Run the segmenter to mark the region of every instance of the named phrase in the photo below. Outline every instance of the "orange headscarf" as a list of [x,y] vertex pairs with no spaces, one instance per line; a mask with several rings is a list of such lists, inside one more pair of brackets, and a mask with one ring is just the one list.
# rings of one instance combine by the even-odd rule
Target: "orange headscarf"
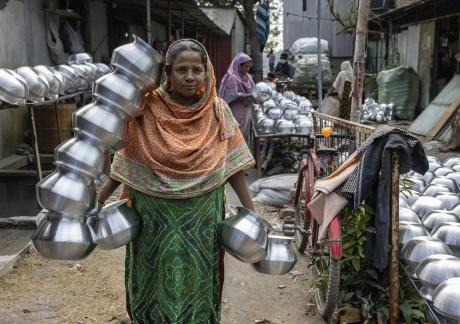
[[[128,146],[115,156],[111,176],[138,190],[157,196],[176,198],[184,198],[201,194],[223,184],[229,176],[240,170],[252,166],[254,162],[230,110],[223,100],[216,97],[216,82],[212,65],[208,57],[207,68],[206,90],[196,105],[188,107],[182,106],[175,102],[163,87],[146,95],[143,107],[144,113],[141,117],[130,122],[128,133]],[[186,40],[195,42],[204,49],[200,43],[192,40]]]

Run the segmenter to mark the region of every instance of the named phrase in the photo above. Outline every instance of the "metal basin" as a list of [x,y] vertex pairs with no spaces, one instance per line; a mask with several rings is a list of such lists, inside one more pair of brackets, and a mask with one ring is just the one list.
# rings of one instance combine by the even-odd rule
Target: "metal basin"
[[434,169],[434,174],[438,177],[447,175],[448,173],[453,172],[453,169],[446,167],[440,167],[435,170]]
[[426,156],[429,163],[434,162],[441,163],[441,160],[440,162],[439,158],[432,156]]
[[270,108],[267,112],[267,116],[272,119],[275,120],[279,119],[282,115],[282,112],[280,108],[276,106],[272,108]]
[[69,84],[70,82],[66,75],[60,71],[55,69],[51,68],[51,70],[54,75],[58,80],[60,85],[59,92],[57,92],[61,95],[66,95],[68,92]]
[[399,207],[402,208],[409,208],[411,207],[407,204],[406,200],[405,200],[401,198],[399,198]]
[[67,85],[66,94],[69,94],[77,92],[80,84],[80,78],[79,76],[73,68],[67,65],[60,65],[53,68],[56,70],[62,73],[66,79],[67,81]]
[[254,212],[241,207],[237,207],[237,214],[225,219],[220,225],[219,238],[220,236],[220,243],[227,252],[236,258],[244,262],[255,263],[264,260],[267,254],[268,230],[265,222],[259,215]]
[[8,103],[14,105],[21,105],[25,104],[28,96],[28,91],[27,82],[18,74],[13,71],[5,69],[0,69],[0,100]]
[[439,194],[442,193],[447,193],[451,192],[448,186],[437,184],[431,184],[427,186],[423,193],[424,196],[429,196],[434,197]]
[[32,241],[35,248],[39,254],[48,259],[67,260],[77,261],[85,258],[93,251],[96,246],[94,242],[94,233],[91,227],[88,223],[88,219],[89,215],[80,213],[68,214],[64,214],[48,212],[42,212],[46,218],[42,221],[32,237]]
[[452,157],[448,159],[443,163],[443,166],[450,168],[451,168],[456,165],[459,165],[460,163],[460,157]]
[[421,218],[428,214],[434,210],[438,210],[442,209],[442,202],[438,199],[433,197],[427,196],[422,196],[416,200],[411,206],[411,209]]
[[274,120],[269,118],[266,118],[261,121],[260,126],[261,132],[264,134],[272,134],[274,131],[274,127],[275,123]]
[[449,246],[454,256],[460,257],[460,224],[457,222],[446,222],[438,225],[432,232],[432,236],[441,240]]
[[412,209],[400,206],[399,211],[399,218],[400,222],[406,221],[410,222],[414,222],[420,224],[421,224],[420,220],[418,216]]
[[75,131],[95,140],[112,149],[117,151],[128,145],[126,141],[127,133],[127,115],[121,114],[103,102],[94,102],[77,110],[73,115],[73,123]]
[[57,212],[87,212],[93,210],[96,205],[96,192],[94,183],[79,174],[63,168],[59,168],[58,171],[51,174],[39,182],[36,186],[37,201],[41,207],[47,210]]
[[272,275],[282,275],[288,273],[294,267],[297,262],[296,254],[291,244],[293,238],[289,237],[274,235],[268,235],[268,240],[267,255],[263,260],[253,264],[254,269],[260,273]]
[[311,120],[306,118],[299,119],[295,126],[295,131],[296,133],[305,134],[312,132],[313,128],[313,124]]
[[452,170],[455,172],[460,172],[460,164],[459,164],[452,166]]
[[442,165],[440,162],[436,161],[431,161],[433,162],[429,162],[429,167],[428,171],[433,172],[437,169],[443,166]]
[[428,236],[429,236],[429,234],[423,227],[420,223],[413,222],[409,221],[401,221],[399,224],[399,238],[400,248],[401,248],[408,242],[415,237]]
[[454,213],[460,220],[460,204],[457,205],[450,210],[451,213]]
[[409,177],[409,180],[413,182],[413,184],[411,184],[411,189],[416,191],[417,192],[422,193],[427,185],[424,179],[413,177]]
[[455,180],[448,177],[448,176],[450,173],[445,176],[439,177],[434,178],[431,182],[430,184],[437,185],[443,185],[448,187],[450,192],[457,193],[458,193],[459,189],[459,188]]
[[413,190],[403,190],[405,191],[401,191],[399,195],[399,198],[405,201],[408,205],[412,205],[421,195],[421,194]]
[[91,72],[86,68],[82,65],[75,64],[71,66],[79,77],[79,83],[77,87],[78,90],[82,91],[90,89],[93,81],[90,74]]
[[430,237],[423,236],[421,237],[415,237],[408,241],[404,246],[401,252],[401,257],[405,262],[412,277],[416,277],[415,271],[419,263],[425,258],[431,255],[438,254],[442,254],[453,255],[450,249],[445,243],[438,239]]
[[450,193],[441,193],[434,196],[438,199],[441,200],[443,209],[450,210],[460,203],[460,197],[458,194]]
[[96,67],[97,66],[101,73],[101,75],[104,75],[112,72],[112,69],[107,65],[103,63],[95,63]]
[[460,277],[460,259],[453,256],[445,255],[434,255],[424,259],[419,265],[416,270],[416,277],[419,279],[423,286],[421,290],[423,297],[429,300],[432,300],[432,294],[438,285],[449,278]]
[[272,91],[270,87],[267,83],[263,82],[260,82],[256,84],[252,93],[252,95],[256,103],[262,104],[266,101],[270,99],[271,99],[271,93]]
[[75,137],[68,140],[56,147],[54,155],[55,157],[55,163],[59,166],[63,166],[76,172],[84,176],[97,180],[101,180],[110,174],[110,152],[99,143],[81,134],[77,137]]
[[33,68],[33,69],[37,74],[42,76],[43,77],[47,80],[49,86],[47,91],[46,96],[49,99],[54,99],[58,98],[61,85],[59,81],[53,73],[49,67],[42,65],[38,65]]
[[147,91],[157,88],[160,84],[164,62],[163,57],[144,41],[133,34],[134,41],[132,43],[120,46],[113,51],[111,61],[111,65],[117,69],[128,75],[131,80],[143,91]]
[[428,184],[436,177],[434,173],[429,171],[427,171],[423,176],[423,178],[427,184]]
[[42,75],[38,75],[33,69],[27,66],[23,66],[16,69],[16,73],[17,73],[26,81],[28,90],[28,95],[27,99],[34,103],[43,102],[47,91],[49,86],[48,82]]
[[298,102],[299,113],[304,115],[307,114],[311,113],[312,107],[312,103],[306,100],[304,101],[302,101]]
[[442,315],[449,319],[455,320],[456,322],[460,321],[460,278],[451,278],[442,282],[434,291],[432,295],[433,303],[435,310]]
[[84,53],[79,53],[71,54],[68,58],[68,63],[69,65],[78,64],[92,63],[93,61],[93,57],[88,53],[86,53],[82,52]]
[[423,226],[429,231],[431,232],[431,230],[435,228],[442,223],[447,222],[458,222],[458,219],[456,215],[443,210],[435,210],[430,213],[423,218],[422,221]]
[[105,102],[115,107],[122,112],[132,117],[140,116],[143,113],[140,109],[141,104],[144,97],[141,91],[131,82],[120,74],[115,72],[113,72],[100,78],[95,82],[93,84],[93,93],[96,97],[101,99]]
[[445,177],[446,178],[454,180],[457,185],[457,188],[460,187],[460,172],[455,171],[455,172],[448,173]]
[[296,119],[297,119],[298,114],[299,114],[297,106],[296,107],[295,103],[291,102],[292,103],[287,104],[285,108],[283,113],[285,119],[292,121]]
[[281,120],[278,120],[276,126],[277,132],[283,134],[287,134],[294,133],[295,129],[295,126],[293,122],[288,120],[283,119],[279,119]]
[[128,200],[124,199],[110,204],[104,207],[99,214],[97,223],[96,238],[96,242],[99,248],[106,250],[115,249],[127,244],[137,237],[138,234],[141,227],[141,219],[135,209],[129,208],[126,205]]

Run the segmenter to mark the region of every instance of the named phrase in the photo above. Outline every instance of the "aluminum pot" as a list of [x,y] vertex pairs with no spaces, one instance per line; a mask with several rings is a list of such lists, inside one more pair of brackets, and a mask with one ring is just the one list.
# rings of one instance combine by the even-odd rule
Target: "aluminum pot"
[[38,75],[32,68],[27,66],[16,68],[16,72],[26,81],[28,90],[28,95],[27,99],[34,103],[43,102],[49,86],[48,81],[42,75]]
[[415,270],[420,262],[425,258],[431,255],[438,254],[442,254],[453,255],[450,249],[445,243],[440,240],[435,238],[422,236],[423,237],[415,237],[408,241],[404,246],[401,252],[401,257],[405,262],[408,269],[412,277],[416,278]]
[[430,232],[431,232],[431,230],[435,228],[442,223],[447,222],[458,222],[458,219],[456,215],[452,213],[442,210],[435,210],[423,217],[422,222],[423,226]]
[[69,65],[78,64],[92,63],[93,61],[93,57],[88,53],[87,53],[81,52],[83,53],[79,53],[71,54],[68,58],[68,63]]
[[447,175],[449,173],[454,171],[453,169],[446,167],[440,167],[434,170],[434,174],[438,177]]
[[126,141],[127,133],[127,122],[128,116],[111,107],[103,102],[96,101],[79,109],[73,115],[73,123],[74,127],[77,132],[95,140],[116,151],[117,151],[128,145]]
[[450,168],[456,165],[459,165],[460,163],[460,157],[452,157],[448,159],[443,163],[443,166]]
[[58,98],[61,85],[58,80],[49,67],[42,65],[38,65],[33,68],[33,69],[37,74],[42,76],[43,77],[47,80],[49,85],[47,93],[46,92],[46,97],[49,99],[54,99]]
[[452,170],[455,172],[460,172],[460,164],[459,164],[452,166]]
[[110,153],[102,144],[88,137],[83,134],[79,134],[78,137],[74,137],[62,143],[56,148],[54,153],[56,165],[70,169],[83,176],[100,181],[110,174]]
[[263,260],[253,264],[254,269],[260,273],[272,275],[282,275],[290,272],[297,262],[296,254],[291,244],[292,239],[294,238],[270,234],[268,236],[268,244],[266,257]]
[[400,248],[402,249],[405,244],[415,237],[429,236],[429,234],[423,227],[420,223],[418,223],[410,221],[401,221],[399,224],[399,240]]
[[256,103],[262,104],[266,101],[270,99],[271,99],[271,94],[272,92],[270,87],[267,83],[263,82],[260,82],[256,84],[252,93],[252,95]]
[[455,206],[450,210],[450,212],[455,214],[460,220],[460,204],[459,204]]
[[96,242],[99,248],[106,250],[115,249],[126,245],[134,239],[136,238],[141,227],[141,218],[135,209],[126,207],[128,199],[118,201],[114,202],[104,207],[99,214],[96,227]]
[[452,252],[454,256],[460,257],[460,223],[456,222],[447,222],[439,224],[436,228],[434,228],[432,232],[432,236],[441,240],[448,245]]
[[454,208],[457,204],[460,204],[460,197],[458,194],[452,193],[440,193],[435,196],[435,197],[440,200],[441,200],[443,209],[450,210]]
[[27,82],[18,74],[13,71],[5,69],[0,69],[0,100],[13,105],[21,105],[25,104],[28,97],[28,91]]
[[399,207],[402,208],[409,208],[410,210],[410,207],[405,200],[400,197],[399,200]]
[[421,195],[417,192],[413,190],[406,190],[404,191],[400,191],[399,198],[403,200],[409,205],[413,204]]
[[59,92],[58,90],[59,95],[66,95],[68,92],[69,84],[70,82],[68,78],[60,71],[53,68],[51,68],[51,70],[54,75],[58,80],[60,85]]
[[122,112],[132,117],[136,117],[142,114],[140,107],[144,96],[140,90],[124,76],[119,73],[113,72],[100,78],[95,82],[93,84],[93,93],[96,97],[101,99],[106,103],[112,105]]
[[460,278],[451,278],[444,281],[435,289],[432,295],[433,304],[436,311],[442,315],[449,319],[454,320],[458,323],[460,320]]
[[436,177],[434,173],[429,171],[427,171],[423,176],[423,178],[427,184],[428,184]]
[[445,177],[446,178],[447,178],[451,179],[455,181],[457,185],[457,187],[460,187],[460,172],[455,171],[455,172],[448,173]]
[[101,75],[104,75],[112,72],[112,69],[107,65],[103,63],[95,63],[96,67],[97,66],[101,73]]
[[307,114],[311,113],[312,107],[312,105],[310,101],[306,100],[304,101],[300,101],[298,104],[299,109],[299,113],[303,115],[307,115]]
[[432,180],[430,184],[437,185],[443,185],[448,187],[450,192],[457,193],[459,192],[459,188],[455,180],[448,177],[448,176],[450,173],[445,176],[437,177]]
[[437,169],[443,166],[442,165],[440,162],[431,161],[433,162],[429,162],[429,167],[428,171],[433,172]]
[[442,193],[447,193],[451,192],[449,188],[450,187],[448,187],[444,185],[431,184],[427,186],[423,193],[424,196],[429,196],[434,197],[439,194]]
[[419,264],[416,270],[416,276],[420,281],[422,285],[421,294],[428,300],[432,300],[432,294],[438,285],[449,278],[460,277],[460,259],[454,256],[440,255],[434,255],[426,258]]
[[148,91],[157,88],[160,84],[164,62],[163,57],[149,45],[136,35],[133,35],[134,42],[116,48],[113,52],[111,60],[111,65],[118,70],[128,75],[130,79],[140,88],[142,92]]
[[280,108],[276,106],[271,108],[270,107],[267,111],[267,114],[270,119],[277,120],[282,117],[282,112]]
[[82,176],[77,173],[62,167],[55,172],[40,181],[36,186],[37,201],[41,207],[47,210],[57,212],[75,213],[82,212],[88,212],[95,209],[96,203],[96,191],[94,183],[88,180],[88,178]]
[[307,134],[313,131],[313,124],[311,120],[309,119],[303,118],[299,120],[298,121],[295,126],[295,132],[298,133],[303,134]]
[[281,134],[287,134],[294,133],[295,129],[295,126],[293,122],[289,120],[281,119],[277,122],[276,126],[277,132]]
[[91,88],[91,85],[93,81],[91,77],[90,72],[82,65],[75,64],[71,66],[79,77],[79,83],[77,89],[81,91],[87,90]]
[[85,258],[93,251],[96,246],[94,242],[94,233],[88,222],[90,215],[79,213],[73,213],[65,214],[49,212],[42,212],[46,216],[32,236],[32,241],[35,248],[39,254],[48,259],[67,260],[77,261]]
[[414,222],[420,224],[421,224],[421,222],[419,218],[415,212],[409,208],[403,207],[400,206],[399,211],[399,218],[400,222],[406,221],[410,222]]
[[411,189],[416,191],[420,193],[422,193],[426,187],[426,183],[424,179],[417,178],[413,177],[409,177],[409,180],[413,182],[410,186],[411,186]]
[[220,244],[229,254],[244,262],[255,263],[264,260],[267,254],[268,230],[266,222],[256,213],[242,207],[236,207],[236,214],[224,220],[220,225],[219,232]]
[[273,119],[268,118],[264,118],[266,119],[262,120],[260,125],[261,127],[261,132],[264,134],[272,134],[274,131],[274,127],[275,123]]
[[59,71],[66,77],[67,81],[67,88],[66,93],[69,94],[77,92],[80,85],[80,76],[76,73],[75,69],[70,66],[66,65],[60,65],[53,68],[58,71]]
[[434,210],[438,210],[442,209],[442,202],[438,199],[433,197],[427,196],[422,196],[419,198],[411,205],[411,209],[415,212],[416,212],[419,217],[422,218]]
[[432,156],[426,156],[429,163],[434,162],[441,163],[441,160],[440,162],[439,158]]

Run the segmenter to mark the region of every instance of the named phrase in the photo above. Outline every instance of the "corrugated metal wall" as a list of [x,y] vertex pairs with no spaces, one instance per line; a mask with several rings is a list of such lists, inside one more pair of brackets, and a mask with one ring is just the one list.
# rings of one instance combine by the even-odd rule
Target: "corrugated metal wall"
[[[307,4],[307,10],[303,12],[303,0],[291,0],[287,1],[283,1],[284,15],[284,48],[289,49],[296,40],[303,37],[317,37],[317,20],[307,18],[310,17],[317,18],[317,0],[305,0]],[[341,29],[341,25],[336,21],[332,21],[333,17],[330,12],[329,7],[326,1],[322,0],[322,39],[329,41],[329,53],[331,57],[349,57],[353,56],[353,40],[351,35],[340,33]],[[342,12],[348,12],[353,0],[341,0],[336,2],[337,11]]]

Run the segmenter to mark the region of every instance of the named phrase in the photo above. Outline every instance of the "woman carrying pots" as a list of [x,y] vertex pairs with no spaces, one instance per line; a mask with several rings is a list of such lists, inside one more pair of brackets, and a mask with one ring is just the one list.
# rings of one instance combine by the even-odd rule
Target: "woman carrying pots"
[[203,46],[194,40],[182,40],[172,44],[166,55],[166,68],[167,81],[162,87],[149,93],[145,97],[142,116],[130,122],[128,134],[129,146],[115,154],[110,178],[100,193],[98,201],[102,205],[120,183],[124,185],[123,193],[131,199],[131,206],[141,215],[142,225],[139,236],[127,246],[125,279],[127,308],[133,323],[219,323],[220,315],[219,311],[223,280],[223,254],[218,243],[218,224],[224,216],[224,185],[229,182],[237,194],[244,208],[254,209],[244,177],[244,171],[253,166],[254,161],[229,107],[216,94],[216,84],[213,67]]
[[239,53],[233,60],[222,80],[219,91],[219,97],[225,100],[230,107],[246,142],[249,143],[251,123],[252,93],[254,86],[254,82],[249,72],[253,65],[252,58],[243,53]]

